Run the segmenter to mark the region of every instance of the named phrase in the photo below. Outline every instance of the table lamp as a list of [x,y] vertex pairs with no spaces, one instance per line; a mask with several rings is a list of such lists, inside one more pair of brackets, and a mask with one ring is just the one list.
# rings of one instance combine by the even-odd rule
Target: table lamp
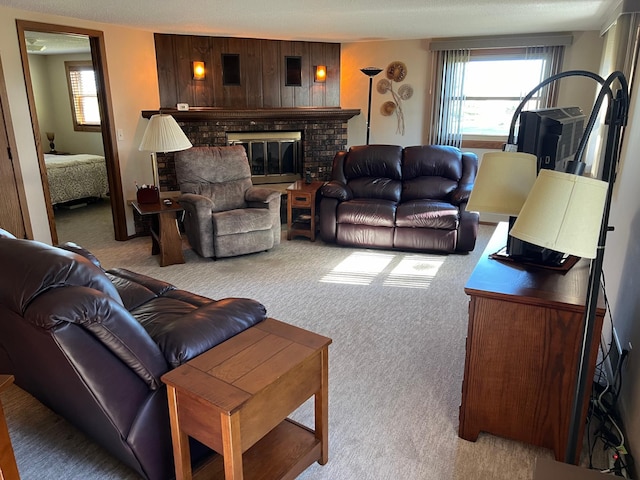
[[150,117],[139,148],[140,151],[151,151],[151,156],[153,173],[154,185],[159,188],[159,183],[156,152],[162,152],[164,153],[185,150],[193,146],[173,117],[167,114],[156,114]]

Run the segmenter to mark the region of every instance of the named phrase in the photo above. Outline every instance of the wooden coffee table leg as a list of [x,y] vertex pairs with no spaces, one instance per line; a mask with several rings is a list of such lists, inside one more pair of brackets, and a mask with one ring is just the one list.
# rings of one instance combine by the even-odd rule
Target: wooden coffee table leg
[[321,352],[321,388],[315,395],[315,436],[321,443],[321,457],[318,463],[324,466],[328,461],[328,348],[324,347]]
[[223,447],[223,451],[225,475],[225,480],[243,480],[243,474],[242,451],[240,433],[240,418],[239,413],[228,415],[221,413],[221,430]]
[[176,480],[188,480],[192,479],[192,470],[190,456],[190,451],[188,435],[181,431],[178,414],[176,391],[173,387],[167,385],[171,430],[176,476]]

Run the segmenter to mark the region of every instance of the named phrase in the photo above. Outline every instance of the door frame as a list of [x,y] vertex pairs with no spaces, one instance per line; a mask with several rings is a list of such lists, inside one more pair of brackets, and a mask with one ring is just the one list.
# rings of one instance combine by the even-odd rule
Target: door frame
[[128,240],[125,209],[115,127],[106,59],[106,51],[103,32],[95,30],[44,23],[16,19],[17,30],[28,101],[44,194],[49,225],[53,244],[58,243],[58,239],[53,208],[51,201],[40,131],[37,115],[30,71],[29,66],[25,32],[30,31],[50,33],[85,35],[89,37],[92,60],[97,86],[98,103],[100,110],[102,137],[109,188],[115,238],[119,241]]
[[9,148],[9,156],[12,164],[17,193],[20,205],[20,215],[22,219],[25,236],[29,239],[33,239],[33,232],[28,207],[27,199],[18,153],[9,107],[9,103],[1,57],[0,60],[0,110]]

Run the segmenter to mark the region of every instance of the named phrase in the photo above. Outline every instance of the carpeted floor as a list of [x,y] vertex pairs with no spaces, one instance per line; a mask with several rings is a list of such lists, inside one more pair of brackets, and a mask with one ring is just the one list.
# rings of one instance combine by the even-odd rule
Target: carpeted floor
[[[476,250],[468,255],[433,255],[346,248],[302,239],[287,241],[268,252],[216,261],[200,258],[184,243],[186,264],[159,268],[156,258],[150,255],[150,238],[139,238],[124,242],[114,242],[108,207],[98,204],[56,215],[60,241],[72,240],[92,250],[106,268],[121,266],[171,282],[181,288],[218,299],[231,296],[249,297],[264,303],[270,316],[331,337],[329,383],[329,418],[330,460],[326,466],[314,464],[299,478],[342,480],[362,479],[485,480],[531,480],[536,456],[551,458],[550,451],[483,434],[475,444],[456,437],[464,362],[468,298],[462,290],[494,228],[482,224]],[[127,479],[137,477],[72,427],[14,386],[2,396],[22,480],[58,478]],[[306,402],[292,417],[311,426],[313,417],[312,402]]]

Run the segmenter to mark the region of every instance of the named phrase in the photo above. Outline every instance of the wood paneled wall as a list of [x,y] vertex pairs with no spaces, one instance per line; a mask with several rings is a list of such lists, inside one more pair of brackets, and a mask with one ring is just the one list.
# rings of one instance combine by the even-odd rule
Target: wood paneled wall
[[[217,107],[233,109],[244,109],[294,107],[340,107],[340,43],[309,42],[164,34],[155,34],[155,43],[161,108],[175,108],[177,103],[186,103],[194,107]],[[240,58],[240,85],[222,85],[222,54],[238,54]],[[301,86],[286,86],[285,60],[286,56],[300,56],[302,65]],[[206,65],[206,80],[193,80],[191,61],[204,61]],[[314,83],[314,65],[327,65],[327,78],[325,83]]]

